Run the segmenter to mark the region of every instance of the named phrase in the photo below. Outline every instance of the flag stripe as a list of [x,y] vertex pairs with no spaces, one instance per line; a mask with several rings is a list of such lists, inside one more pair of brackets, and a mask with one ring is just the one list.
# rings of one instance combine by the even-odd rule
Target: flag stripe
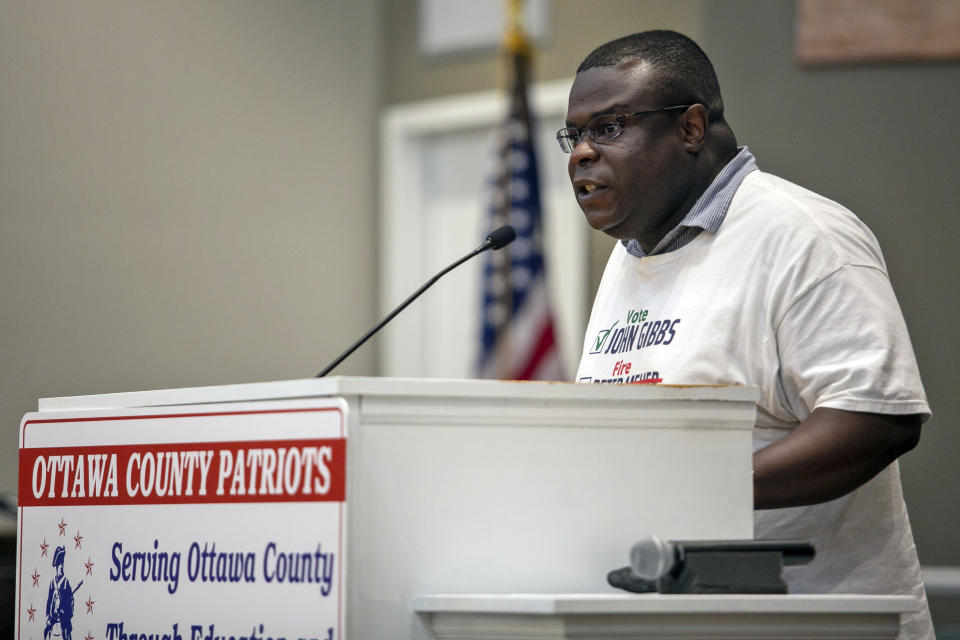
[[523,47],[510,55],[512,79],[508,115],[496,132],[496,158],[490,181],[491,193],[489,224],[491,229],[508,223],[517,231],[517,240],[500,251],[487,253],[484,265],[481,350],[478,366],[479,376],[500,379],[563,379],[552,316],[547,299],[542,241],[542,216],[537,164],[533,146],[532,123],[528,107],[526,82],[529,60]]
[[534,379],[537,370],[545,358],[549,357],[551,351],[555,350],[555,339],[553,323],[548,321],[541,329],[540,335],[526,368],[518,374],[518,379],[525,380]]

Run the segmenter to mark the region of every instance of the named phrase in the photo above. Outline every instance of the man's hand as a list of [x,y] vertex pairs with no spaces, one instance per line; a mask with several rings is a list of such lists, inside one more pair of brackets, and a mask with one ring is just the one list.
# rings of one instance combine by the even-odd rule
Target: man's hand
[[892,415],[854,412],[820,407],[816,409],[787,436],[754,454],[754,509],[765,509],[807,505],[828,501],[846,494],[862,485],[903,454],[915,447],[920,437],[921,415]]

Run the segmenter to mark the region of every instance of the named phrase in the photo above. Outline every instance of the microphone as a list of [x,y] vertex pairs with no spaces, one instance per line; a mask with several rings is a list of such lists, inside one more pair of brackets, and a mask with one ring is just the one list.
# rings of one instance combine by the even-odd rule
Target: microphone
[[516,237],[516,232],[512,226],[506,225],[498,228],[488,235],[484,243],[469,253],[440,271],[394,309],[382,320],[343,352],[320,372],[315,377],[324,377],[370,338],[425,291],[438,281],[445,274],[474,257],[488,250],[498,250],[510,244]]
[[488,244],[490,249],[498,250],[510,244],[516,237],[516,232],[512,226],[508,225],[504,225],[495,230],[488,235],[485,243],[475,252],[478,253],[486,250]]
[[685,564],[690,556],[703,553],[730,555],[731,566],[737,563],[743,564],[744,554],[767,552],[779,553],[783,565],[801,565],[810,562],[815,554],[814,547],[807,542],[796,540],[741,540],[719,541],[665,541],[655,536],[646,535],[633,545],[630,552],[630,568],[633,575],[649,581],[655,581],[667,575]]
[[647,535],[642,538],[631,547],[630,554],[630,568],[635,575],[647,580],[654,581],[669,572],[677,562],[678,556],[676,545],[651,535]]

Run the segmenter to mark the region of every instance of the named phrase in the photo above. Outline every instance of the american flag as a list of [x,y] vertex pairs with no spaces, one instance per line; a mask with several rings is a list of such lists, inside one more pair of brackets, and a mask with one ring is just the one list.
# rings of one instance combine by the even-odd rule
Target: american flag
[[506,224],[512,225],[518,234],[516,240],[504,249],[487,253],[483,270],[482,337],[478,375],[484,378],[521,380],[559,380],[564,378],[559,356],[554,323],[548,302],[542,246],[542,216],[537,166],[532,139],[532,125],[527,98],[527,84],[530,59],[529,46],[515,23],[506,39],[511,79],[508,116],[496,132],[494,166],[490,180],[491,202],[489,213],[489,228],[494,229]]

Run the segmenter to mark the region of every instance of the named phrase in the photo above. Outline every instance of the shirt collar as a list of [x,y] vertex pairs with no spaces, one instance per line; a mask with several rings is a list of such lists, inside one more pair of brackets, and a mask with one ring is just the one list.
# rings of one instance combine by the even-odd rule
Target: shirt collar
[[[726,214],[734,195],[745,177],[758,168],[755,158],[745,146],[739,148],[738,154],[725,165],[680,223],[663,238],[649,255],[653,255],[678,249],[694,238],[702,229],[714,235],[719,228]],[[628,252],[637,257],[648,256],[636,240],[621,240]],[[684,243],[682,236],[689,236]]]

